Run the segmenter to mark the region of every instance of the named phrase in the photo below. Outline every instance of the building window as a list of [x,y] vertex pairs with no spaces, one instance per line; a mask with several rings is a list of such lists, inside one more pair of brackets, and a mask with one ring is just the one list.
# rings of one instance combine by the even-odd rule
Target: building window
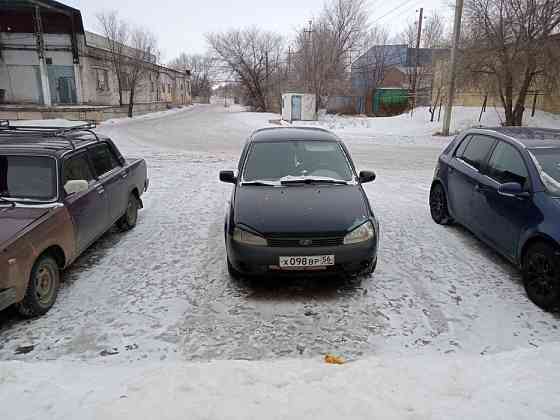
[[109,91],[109,84],[108,71],[103,69],[96,69],[96,82],[97,90],[102,91]]
[[168,92],[171,93],[171,84],[168,84]]

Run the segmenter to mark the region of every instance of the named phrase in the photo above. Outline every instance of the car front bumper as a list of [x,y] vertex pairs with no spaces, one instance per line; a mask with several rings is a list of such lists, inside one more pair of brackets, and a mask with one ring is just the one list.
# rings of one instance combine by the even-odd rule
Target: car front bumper
[[[323,275],[328,274],[358,274],[366,269],[377,260],[377,238],[358,244],[317,247],[285,247],[253,246],[239,243],[233,240],[231,235],[227,235],[226,242],[227,253],[231,265],[239,272],[246,275],[285,274]],[[279,256],[315,256],[317,255],[334,255],[336,264],[320,269],[306,269],[302,270],[290,269],[279,269]]]

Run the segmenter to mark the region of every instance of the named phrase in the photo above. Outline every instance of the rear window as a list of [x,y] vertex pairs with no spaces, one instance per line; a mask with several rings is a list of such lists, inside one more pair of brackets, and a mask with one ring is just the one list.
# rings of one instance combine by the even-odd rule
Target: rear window
[[20,199],[25,200],[50,201],[56,198],[57,193],[56,182],[56,162],[53,158],[37,156],[26,156],[0,155],[0,196],[4,198]]
[[96,176],[101,176],[106,173],[119,166],[119,162],[112,152],[107,144],[102,144],[94,147],[88,151]]
[[262,180],[275,181],[288,176],[310,176],[323,177],[349,181],[353,179],[353,172],[346,156],[339,143],[322,141],[285,141],[287,142],[254,143],[251,147],[245,165],[243,180],[248,181]]

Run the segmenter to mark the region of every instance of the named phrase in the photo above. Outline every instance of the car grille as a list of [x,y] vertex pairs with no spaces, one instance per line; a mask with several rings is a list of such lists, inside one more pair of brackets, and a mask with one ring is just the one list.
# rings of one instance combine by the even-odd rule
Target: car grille
[[343,244],[343,237],[335,237],[313,238],[303,237],[299,238],[269,237],[267,239],[269,247],[320,247],[337,246]]

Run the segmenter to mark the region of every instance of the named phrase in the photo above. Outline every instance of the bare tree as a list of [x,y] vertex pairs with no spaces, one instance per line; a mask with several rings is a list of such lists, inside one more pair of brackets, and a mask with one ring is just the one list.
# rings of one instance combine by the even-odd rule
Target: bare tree
[[130,47],[127,52],[129,52],[125,59],[125,65],[126,73],[121,77],[126,77],[126,84],[129,91],[128,112],[129,117],[133,117],[133,111],[135,95],[138,89],[140,84],[146,77],[149,73],[154,71],[159,53],[157,49],[157,44],[155,36],[146,28],[138,27],[132,30],[130,36]]
[[212,92],[212,82],[215,72],[215,59],[212,55],[208,54],[203,55],[199,54],[188,54],[182,53],[181,55],[170,62],[169,65],[172,68],[183,71],[187,70],[191,70],[191,91],[193,96],[209,98]]
[[558,79],[558,69],[560,65],[557,52],[559,41],[552,37],[560,28],[560,2],[556,0],[466,0],[465,5],[465,27],[467,35],[467,47],[464,51],[464,66],[468,68],[474,80],[482,88],[495,93],[500,100],[504,109],[506,125],[518,126],[522,125],[525,104],[529,91],[537,82],[548,83]]
[[258,111],[267,111],[271,104],[269,97],[270,92],[273,86],[272,81],[281,68],[281,59],[283,52],[283,42],[282,37],[272,32],[263,31],[257,28],[251,28],[242,30],[232,30],[222,33],[207,34],[206,38],[212,50],[233,78],[237,79],[245,91],[250,104]]
[[365,0],[328,0],[322,12],[316,20],[310,22],[310,26],[299,29],[295,42],[296,48],[295,63],[296,71],[301,79],[310,91],[316,94],[318,98],[318,106],[321,106],[322,96],[327,96],[331,85],[347,77],[347,73],[352,53],[362,46],[366,35],[368,18]]
[[110,11],[97,14],[97,18],[107,42],[107,47],[110,53],[110,60],[117,79],[119,98],[119,106],[123,105],[123,78],[125,62],[126,59],[125,54],[126,45],[128,44],[130,36],[129,28],[126,22],[120,19],[116,11]]

